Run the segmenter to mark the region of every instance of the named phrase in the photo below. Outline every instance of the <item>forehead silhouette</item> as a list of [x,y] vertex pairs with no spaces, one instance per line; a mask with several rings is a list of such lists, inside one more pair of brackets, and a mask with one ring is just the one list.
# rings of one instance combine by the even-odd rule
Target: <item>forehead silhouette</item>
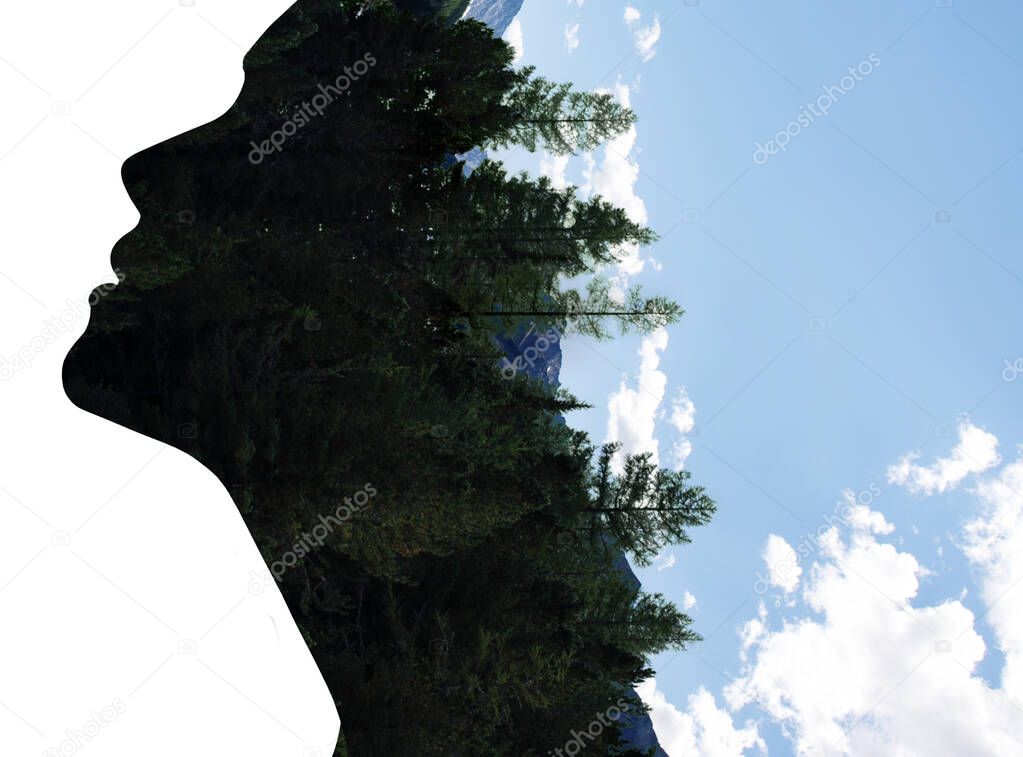
[[4,118],[0,120],[0,196],[5,220],[0,226],[0,261],[5,278],[0,284],[0,317],[12,325],[2,347],[18,346],[39,329],[41,322],[67,308],[67,298],[84,301],[93,287],[116,279],[111,269],[111,247],[139,220],[120,175],[123,162],[132,155],[218,117],[235,101],[243,81],[242,58],[259,36],[292,4],[287,0],[247,0],[243,14],[234,0],[199,0],[191,7],[186,0],[36,0],[22,3],[0,3],[0,90],[4,104]]

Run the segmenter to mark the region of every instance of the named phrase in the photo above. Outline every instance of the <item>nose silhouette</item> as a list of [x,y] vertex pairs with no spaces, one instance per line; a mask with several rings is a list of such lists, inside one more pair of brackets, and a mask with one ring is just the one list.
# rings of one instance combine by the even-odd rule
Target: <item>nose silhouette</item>
[[[0,617],[4,617],[0,658],[0,754],[67,754],[88,748],[111,757],[145,754],[332,754],[340,725],[334,701],[274,580],[254,582],[252,576],[268,575],[267,566],[223,484],[190,455],[70,405],[61,386],[63,358],[91,321],[94,327],[129,328],[138,321],[110,322],[105,304],[153,286],[156,273],[144,254],[132,270],[114,270],[110,251],[132,237],[151,260],[173,261],[180,250],[154,249],[150,229],[168,223],[184,228],[194,221],[194,205],[174,207],[171,218],[146,218],[145,192],[130,198],[121,169],[126,157],[221,115],[239,95],[244,51],[290,4],[281,0],[256,0],[243,6],[222,0],[203,0],[202,9],[150,0],[102,0],[87,7],[68,0],[45,0],[27,5],[0,7],[1,86],[7,115],[0,131],[0,415]],[[112,364],[133,359],[116,351],[98,359]]]

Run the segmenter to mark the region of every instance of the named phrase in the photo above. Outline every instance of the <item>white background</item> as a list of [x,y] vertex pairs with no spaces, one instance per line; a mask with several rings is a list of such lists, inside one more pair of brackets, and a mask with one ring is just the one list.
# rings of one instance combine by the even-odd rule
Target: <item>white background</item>
[[242,55],[290,4],[285,0],[169,2],[165,0],[37,0],[0,5],[0,271],[0,666],[0,755],[224,755],[313,757],[332,754],[339,726],[334,703],[233,502],[217,478],[187,455],[80,411],[68,402],[61,384],[61,363],[88,323],[87,297],[94,286],[115,280],[110,264],[111,246],[139,219],[120,179],[121,164],[128,156],[219,116],[235,101],[243,81]]

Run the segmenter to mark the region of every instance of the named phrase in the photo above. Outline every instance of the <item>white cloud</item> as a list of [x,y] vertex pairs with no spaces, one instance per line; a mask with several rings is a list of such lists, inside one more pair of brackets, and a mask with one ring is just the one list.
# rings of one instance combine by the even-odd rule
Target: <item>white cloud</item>
[[578,48],[580,44],[579,34],[580,30],[580,24],[576,22],[566,24],[564,31],[564,35],[565,45],[569,52],[571,52]]
[[802,571],[795,551],[784,538],[775,534],[770,534],[761,553],[767,569],[767,579],[770,585],[783,589],[786,594],[790,594],[797,589]]
[[677,559],[674,553],[670,553],[659,563],[656,566],[657,571],[662,571],[667,570],[675,566],[677,562]]
[[[854,529],[883,535],[893,533],[895,526],[887,521],[883,513],[873,510],[868,506],[858,502],[856,494],[849,488],[842,491],[842,499],[844,506],[840,511],[843,519]],[[878,494],[873,496],[879,496],[880,489],[877,489]],[[868,493],[874,494],[869,489]]]
[[610,297],[619,304],[624,303],[626,298],[631,278],[644,270],[646,261],[642,256],[639,246],[635,244],[625,244],[618,251],[617,271],[609,277],[610,285]]
[[[636,388],[631,387],[623,379],[617,392],[608,399],[608,441],[621,441],[623,454],[651,452],[655,463],[660,463],[659,445],[654,433],[658,414],[665,395],[668,377],[659,369],[660,355],[668,345],[668,334],[663,328],[643,338],[640,349],[641,363]],[[627,131],[611,140],[603,149],[599,163],[592,153],[584,155],[584,185],[579,189],[584,197],[599,195],[609,202],[624,209],[631,221],[645,225],[648,221],[647,207],[635,190],[640,171],[638,163],[633,157],[637,138],[636,126],[631,126]],[[646,265],[638,245],[630,244],[622,248],[616,274],[611,277],[613,294],[620,299],[628,287],[630,278],[641,273]],[[680,469],[693,448],[688,440],[683,439],[675,442],[671,450],[672,463]],[[611,92],[622,105],[630,106],[631,89],[618,80]],[[552,176],[558,176],[558,165],[551,160],[548,164]],[[689,409],[683,406],[679,412],[684,413]]]
[[651,678],[638,685],[637,692],[643,701],[650,709],[650,716],[661,746],[670,757],[741,757],[754,747],[762,754],[766,754],[766,746],[758,731],[756,724],[751,722],[737,729],[728,711],[719,708],[713,695],[702,687],[694,694],[689,697],[687,710],[682,712],[669,702],[661,691],[657,690],[655,679]]
[[661,24],[656,13],[652,25],[644,27],[639,25],[642,15],[638,9],[630,5],[626,7],[624,14],[624,21],[632,30],[636,51],[644,62],[651,60],[656,54],[656,46],[661,36]]
[[[583,176],[586,181],[582,188],[584,194],[597,194],[625,210],[629,218],[636,223],[645,224],[649,221],[645,203],[634,191],[640,172],[639,164],[631,156],[635,148],[638,134],[635,125],[627,130],[610,141],[603,151],[602,158],[599,163],[590,155],[584,156],[587,166]],[[631,89],[620,81],[610,91],[623,106],[631,107]]]
[[997,451],[998,441],[995,436],[965,420],[958,425],[958,442],[949,457],[938,459],[927,467],[916,463],[920,456],[919,452],[908,454],[896,464],[889,467],[887,474],[888,482],[906,487],[910,492],[927,495],[944,492],[956,488],[961,481],[971,474],[983,472],[997,465],[1001,459]]
[[679,471],[685,468],[686,463],[693,450],[693,444],[687,439],[680,439],[673,443],[671,449],[671,465],[674,470]]
[[[610,141],[601,152],[599,161],[591,154],[584,154],[583,184],[580,190],[583,196],[599,195],[611,203],[622,208],[634,223],[646,225],[649,219],[645,202],[636,192],[636,186],[640,173],[640,167],[635,155],[638,133],[634,125]],[[631,277],[643,272],[646,260],[642,257],[639,245],[627,244],[621,250],[621,257],[616,275],[613,279],[617,292],[623,294]],[[611,92],[622,105],[630,107],[631,89],[619,80]]]
[[512,63],[518,63],[524,58],[524,35],[522,26],[520,21],[517,17],[508,27],[503,37],[515,50],[515,56]]
[[683,597],[683,601],[682,605],[684,610],[689,610],[695,608],[697,604],[697,600],[695,596],[689,591],[685,591]]
[[634,33],[634,37],[637,51],[645,63],[651,60],[656,54],[656,46],[660,39],[661,35],[661,27],[659,19],[656,18],[651,26],[637,29]]
[[678,393],[672,404],[672,408],[670,418],[671,425],[681,434],[688,434],[695,428],[695,405],[689,397],[684,387],[679,389]]
[[659,447],[655,432],[656,417],[664,397],[667,384],[667,375],[659,370],[661,354],[668,346],[668,332],[661,328],[643,338],[639,351],[640,366],[635,388],[630,387],[624,377],[621,382],[618,391],[611,395],[608,402],[607,440],[622,442],[622,454],[651,453],[654,463],[659,462]]
[[[670,425],[680,434],[685,435],[690,433],[694,430],[696,409],[694,404],[688,395],[684,387],[682,387],[673,401],[669,418]],[[684,437],[674,442],[671,449],[671,464],[676,471],[684,468],[685,464],[693,449],[691,441]]]
[[[1023,575],[1023,446],[1018,459],[977,482],[978,514],[963,527],[960,546],[979,579],[984,616],[1004,661],[991,686],[977,671],[988,649],[976,627],[979,617],[963,604],[968,590],[956,590],[955,596],[927,603],[919,601],[920,581],[930,573],[915,556],[879,539],[895,531],[883,514],[858,503],[851,491],[844,492],[843,525],[829,529],[821,540],[821,552],[803,580],[806,611],[782,610],[787,615],[772,624],[764,602],[739,631],[741,673],[723,693],[730,712],[718,707],[702,687],[689,699],[689,710],[683,714],[662,699],[649,681],[641,695],[654,709],[657,732],[681,754],[711,754],[695,737],[697,701],[706,722],[727,721],[716,727],[725,733],[739,711],[752,706],[774,719],[797,755],[898,755],[965,754],[991,756],[1019,753],[1023,736],[1023,589],[1015,588]],[[998,439],[964,424],[959,446],[993,456]],[[765,560],[790,559],[791,546],[772,534],[764,551]],[[928,482],[925,487],[940,491],[941,482],[965,477],[936,464],[930,478],[909,479]]]
[[981,571],[980,594],[989,609],[986,618],[994,630],[1005,659],[1001,682],[1004,692],[1023,707],[1023,599],[1023,587],[1016,584],[1023,574],[1023,453],[1021,448],[1021,457],[1001,470],[998,475],[984,481],[975,489],[980,502],[980,515],[964,527],[962,548],[968,559]]
[[560,189],[565,189],[568,185],[566,177],[566,173],[570,158],[570,156],[551,155],[545,152],[540,163],[540,175],[548,177],[552,182],[555,188]]
[[760,640],[767,632],[767,610],[764,602],[760,601],[758,609],[758,617],[746,621],[740,629],[739,634],[741,642],[740,653],[740,658],[744,663],[748,661],[748,653]]
[[778,631],[745,630],[744,645],[755,653],[740,678],[726,689],[726,699],[733,710],[754,702],[783,726],[799,754],[820,750],[827,754],[882,755],[971,754],[994,755],[1012,752],[1023,736],[1023,720],[1017,710],[973,673],[985,652],[985,642],[973,628],[974,616],[958,599],[930,606],[913,606],[923,568],[914,556],[878,542],[871,531],[855,530],[846,544],[838,538],[829,541],[824,559],[813,567],[805,593],[809,605],[820,616],[786,620]]

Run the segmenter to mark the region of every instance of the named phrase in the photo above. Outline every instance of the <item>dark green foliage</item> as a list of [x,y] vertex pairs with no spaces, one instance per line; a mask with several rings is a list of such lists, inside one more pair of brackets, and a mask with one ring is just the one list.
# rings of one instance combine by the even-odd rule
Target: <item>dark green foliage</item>
[[492,136],[492,143],[499,146],[514,144],[520,145],[531,151],[543,148],[552,153],[564,155],[591,150],[628,129],[635,121],[634,112],[619,103],[610,93],[596,93],[573,90],[570,84],[552,82],[534,75],[532,66],[522,71],[516,87],[510,93],[508,101],[518,117],[509,128]]
[[614,476],[612,466],[620,445],[610,444],[602,448],[593,478],[595,497],[589,511],[600,519],[602,529],[611,536],[622,549],[631,554],[638,564],[647,566],[663,547],[672,543],[687,543],[691,541],[686,529],[708,524],[715,510],[714,504],[701,488],[689,485],[690,471],[672,471],[657,468],[650,460],[650,454],[629,456],[624,459],[622,475]]
[[[533,380],[502,378],[494,334],[527,320],[602,334],[605,319],[648,331],[678,318],[677,304],[632,293],[619,303],[599,278],[586,296],[558,291],[559,276],[585,273],[616,260],[623,244],[646,244],[654,235],[599,198],[587,200],[488,163],[469,178],[447,157],[484,143],[532,134],[518,94],[531,73],[511,70],[509,48],[480,24],[420,21],[383,3],[302,0],[278,21],[246,59],[247,80],[237,104],[219,120],[134,156],[123,173],[143,220],[113,251],[126,281],[95,308],[90,328],[65,365],[66,387],[79,406],[188,451],[215,472],[229,488],[269,565],[368,483],[377,494],[280,578],[282,590],[339,704],[348,752],[353,755],[545,755],[648,677],[647,656],[697,638],[677,608],[628,584],[614,564],[622,548],[644,563],[665,543],[688,540],[685,528],[705,523],[714,506],[680,474],[656,471],[644,457],[627,459],[622,478],[611,475],[608,456],[559,419],[579,403]],[[251,162],[249,153],[341,73],[368,55],[376,62],[277,150]],[[623,754],[614,723],[588,748],[590,753]]]

